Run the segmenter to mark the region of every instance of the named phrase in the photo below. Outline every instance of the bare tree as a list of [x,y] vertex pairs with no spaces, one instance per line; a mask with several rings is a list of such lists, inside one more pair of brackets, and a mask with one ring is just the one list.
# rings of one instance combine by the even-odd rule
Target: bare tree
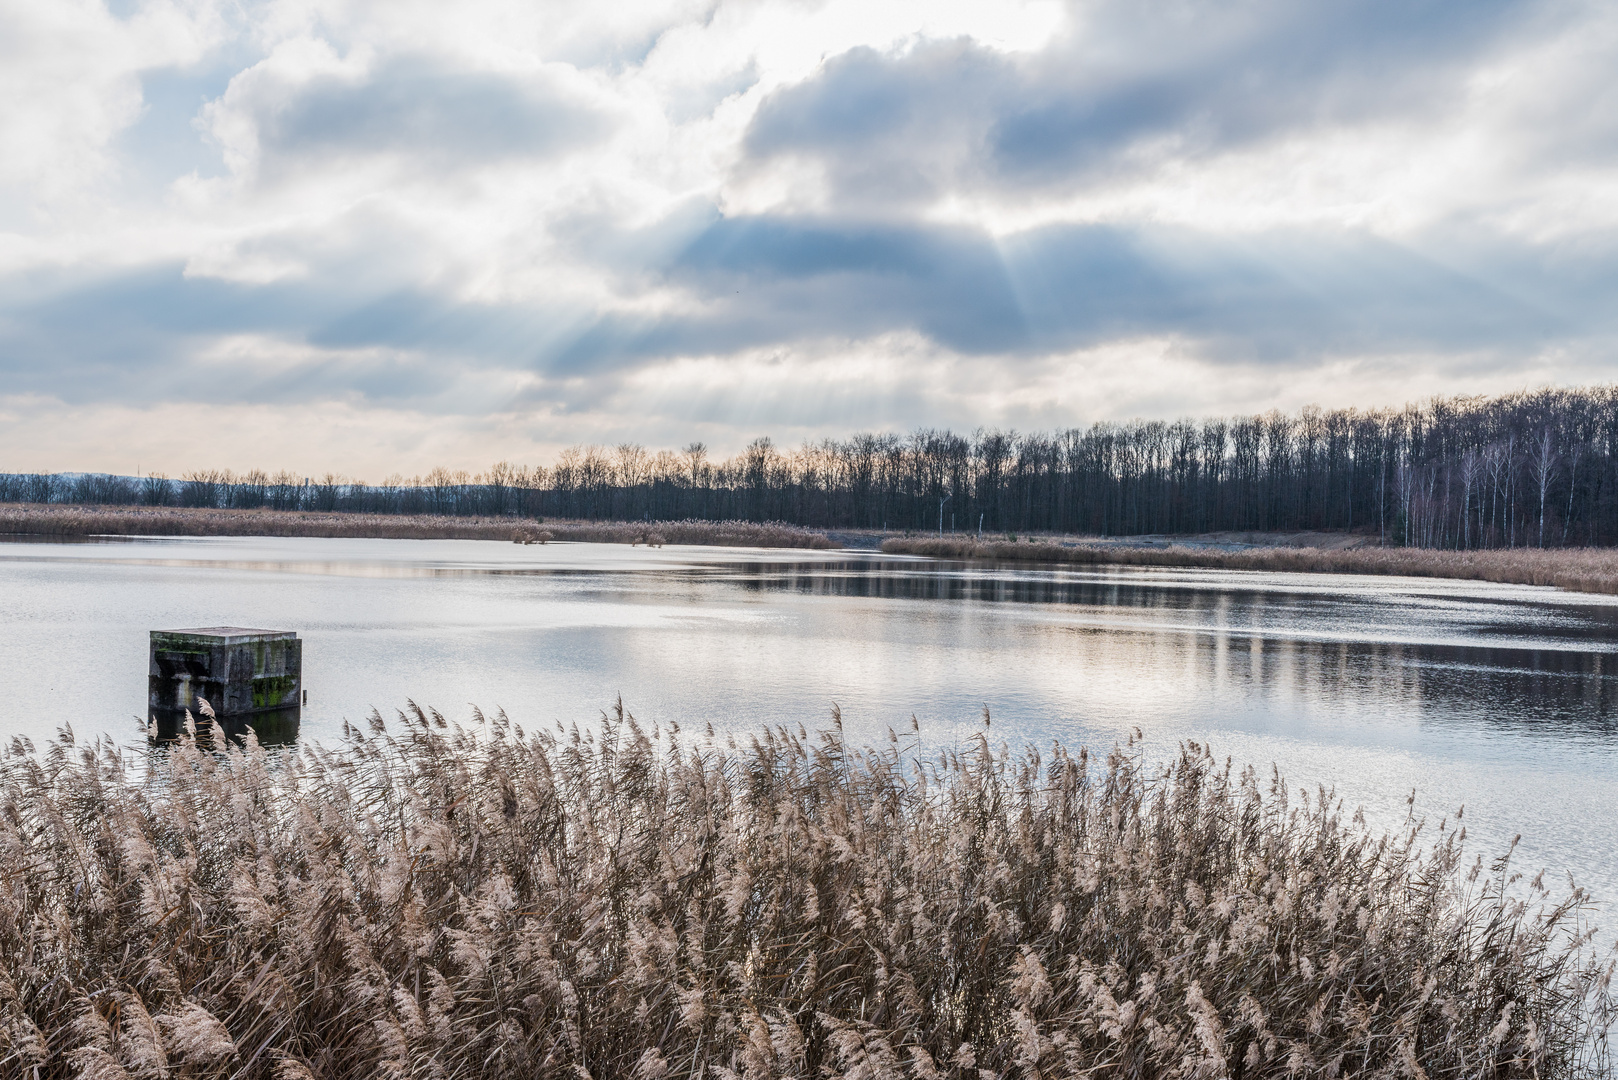
[[[992,532],[1056,531],[1094,535],[1264,529],[1357,528],[1390,543],[1471,549],[1533,543],[1618,543],[1618,386],[1438,400],[1401,409],[1320,411],[1165,421],[1148,419],[1028,433],[979,429],[968,435],[921,427],[908,435],[869,433],[822,439],[788,451],[763,438],[722,458],[700,442],[653,453],[636,443],[564,449],[549,469],[501,462],[475,478],[440,468],[407,483],[396,475],[376,487],[330,477],[313,485],[301,474],[196,470],[175,486],[160,477],[0,472],[0,499],[169,503],[451,514],[508,513],[593,518],[775,518],[813,527],[939,529],[941,499],[947,515]],[[1562,515],[1559,539],[1553,511]]]
[[1543,429],[1532,459],[1531,464],[1538,491],[1538,547],[1544,549],[1545,506],[1550,482],[1556,470],[1557,460],[1549,427]]
[[1461,461],[1461,474],[1463,493],[1462,520],[1462,549],[1471,549],[1471,532],[1470,528],[1472,507],[1472,494],[1477,484],[1481,470],[1481,462],[1479,452],[1474,449],[1469,449],[1463,453]]
[[1568,499],[1567,510],[1564,516],[1562,532],[1562,545],[1567,546],[1569,529],[1573,517],[1574,501],[1577,490],[1577,479],[1578,467],[1583,448],[1582,444],[1575,443],[1571,450],[1569,466]]

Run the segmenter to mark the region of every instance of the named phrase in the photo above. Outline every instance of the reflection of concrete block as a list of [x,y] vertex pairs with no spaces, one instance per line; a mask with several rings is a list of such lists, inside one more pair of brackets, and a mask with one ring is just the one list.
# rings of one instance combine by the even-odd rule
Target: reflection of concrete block
[[172,736],[183,721],[185,709],[199,716],[198,697],[207,701],[226,731],[236,735],[250,725],[264,742],[282,741],[296,736],[300,710],[301,676],[301,641],[294,632],[227,627],[150,632],[149,709],[161,735]]

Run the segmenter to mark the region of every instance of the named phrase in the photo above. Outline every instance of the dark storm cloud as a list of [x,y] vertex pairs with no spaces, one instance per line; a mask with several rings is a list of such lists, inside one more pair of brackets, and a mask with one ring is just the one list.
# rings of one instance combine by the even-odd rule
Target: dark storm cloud
[[757,111],[745,146],[753,162],[791,156],[815,159],[825,168],[837,199],[855,204],[929,197],[971,186],[1074,186],[1141,168],[1161,156],[1194,157],[1330,124],[1387,115],[1411,117],[1451,105],[1477,57],[1519,31],[1531,7],[1515,2],[1331,2],[1303,5],[1254,0],[1233,5],[1103,4],[1076,6],[1076,29],[1038,54],[1010,55],[967,41],[927,43],[896,55],[858,48],[829,61],[815,77],[772,94]]
[[507,74],[443,70],[416,58],[394,58],[359,82],[327,76],[298,87],[289,101],[260,105],[255,111],[261,149],[276,157],[400,152],[420,157],[472,162],[510,157],[542,157],[592,142],[609,131],[613,122],[601,112],[585,105],[542,75],[520,78]]

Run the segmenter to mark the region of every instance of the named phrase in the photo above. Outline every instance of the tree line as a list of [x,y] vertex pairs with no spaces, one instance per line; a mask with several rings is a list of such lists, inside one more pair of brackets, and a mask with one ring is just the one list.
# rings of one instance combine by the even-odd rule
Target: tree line
[[1482,397],[1441,397],[1397,409],[1278,412],[1230,417],[1113,423],[1049,432],[918,430],[905,435],[866,433],[784,449],[761,437],[732,458],[713,457],[702,443],[652,453],[639,444],[571,447],[547,467],[500,463],[479,474],[441,469],[407,479],[397,474],[375,484],[341,476],[211,470],[133,478],[98,474],[0,474],[0,501],[250,508],[615,520],[770,520],[810,527],[994,533],[1064,532],[1104,536],[1242,531],[1346,530],[1374,534],[1388,544],[1461,549],[1524,546],[1612,545],[1618,542],[1618,385]]

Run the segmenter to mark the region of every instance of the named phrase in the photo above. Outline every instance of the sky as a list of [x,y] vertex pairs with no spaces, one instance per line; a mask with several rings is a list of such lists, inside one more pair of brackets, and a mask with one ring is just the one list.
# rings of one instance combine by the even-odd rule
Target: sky
[[0,470],[182,471],[192,468],[331,470],[361,478],[547,459],[564,445],[636,442],[657,450],[700,440],[721,455],[768,434],[779,444],[917,427],[1052,429],[1100,421],[1351,406],[1614,380],[1618,302],[1618,4],[1503,0],[1153,0],[510,2],[491,0],[0,0]]

